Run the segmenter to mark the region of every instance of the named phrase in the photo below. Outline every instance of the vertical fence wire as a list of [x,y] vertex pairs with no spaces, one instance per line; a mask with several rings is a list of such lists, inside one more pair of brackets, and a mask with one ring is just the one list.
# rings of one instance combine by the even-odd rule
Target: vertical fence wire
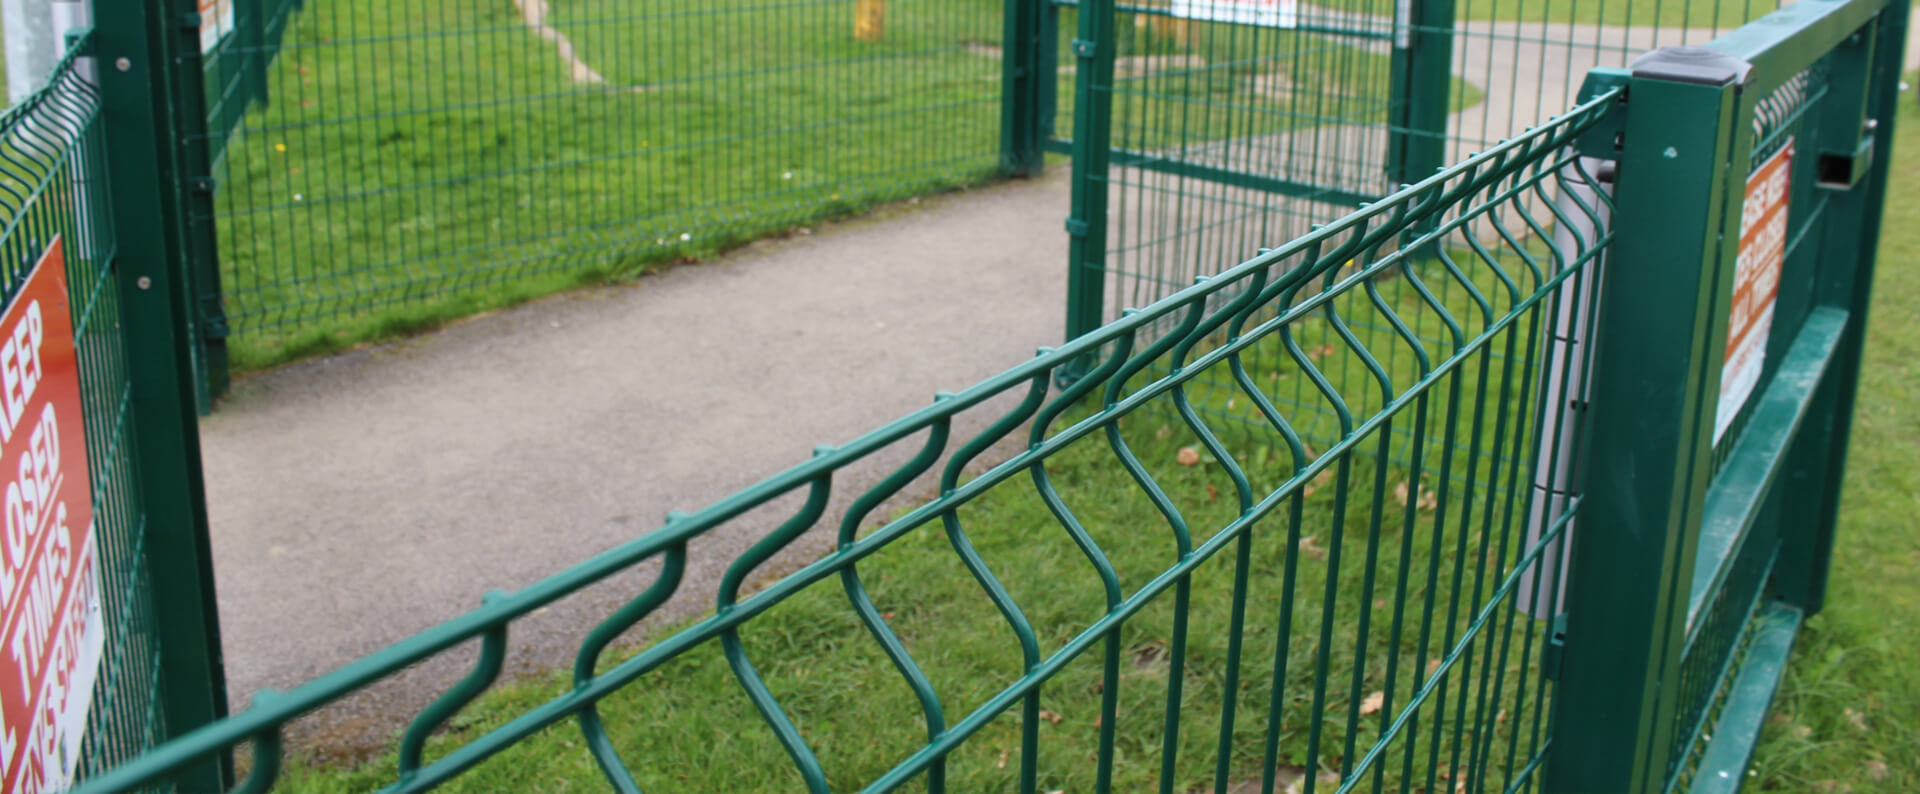
[[146,554],[145,509],[134,466],[131,404],[134,396],[126,368],[116,276],[109,266],[116,250],[98,92],[89,37],[74,43],[44,87],[0,116],[0,257],[5,294],[10,300],[56,235],[62,241],[79,374],[105,642],[81,751],[80,774],[84,777],[132,760],[167,737],[161,706],[159,655]]
[[[638,5],[601,0],[407,0],[400,2],[264,0],[263,42],[224,38],[208,63],[211,150],[223,153],[217,172],[217,224],[225,299],[235,333],[269,345],[324,331],[348,333],[413,317],[441,315],[579,281],[681,260],[873,204],[980,181],[994,174],[1000,156],[1001,0],[804,0],[769,4],[734,0],[676,0]],[[264,62],[263,99],[241,118],[247,92],[237,62]],[[856,19],[870,4],[884,10],[875,27],[856,32]]]

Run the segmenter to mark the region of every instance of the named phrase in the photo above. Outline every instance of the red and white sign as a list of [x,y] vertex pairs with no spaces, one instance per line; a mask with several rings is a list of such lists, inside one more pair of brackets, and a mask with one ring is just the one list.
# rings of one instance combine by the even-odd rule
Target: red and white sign
[[235,28],[233,0],[198,0],[197,6],[200,19],[200,42],[203,55],[209,53]]
[[1295,0],[1173,0],[1170,14],[1175,17],[1210,21],[1236,23],[1281,28],[1292,28],[1298,26],[1298,8]]
[[1740,241],[1730,307],[1729,325],[1713,439],[1717,443],[1756,388],[1763,368],[1786,248],[1793,139],[1789,141],[1748,178],[1741,216]]
[[78,369],[61,239],[56,236],[0,319],[0,479],[4,479],[4,510],[0,534],[0,672],[0,793],[23,794],[63,790],[71,785],[104,641]]

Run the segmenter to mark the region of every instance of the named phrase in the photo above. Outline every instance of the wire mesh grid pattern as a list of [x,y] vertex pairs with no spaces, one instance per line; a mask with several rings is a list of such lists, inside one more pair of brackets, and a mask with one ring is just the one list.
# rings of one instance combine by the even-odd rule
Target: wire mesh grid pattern
[[1170,6],[1121,5],[1116,13],[1117,65],[1111,85],[1115,161],[1104,178],[1113,210],[1106,257],[1106,317],[1159,298],[1237,261],[1238,251],[1298,236],[1441,166],[1458,161],[1571,106],[1589,69],[1622,66],[1642,52],[1665,46],[1700,43],[1776,8],[1774,2],[1649,3],[1608,0],[1562,4],[1485,0],[1414,4],[1397,16],[1394,4],[1364,0],[1299,5],[1298,28],[1284,29],[1174,18]]
[[[1547,372],[1537,361],[1562,303],[1579,307],[1579,275],[1599,266],[1602,206],[1570,203],[1533,217],[1517,197],[1551,188],[1580,167],[1566,145],[1615,107],[1610,95],[1374,205],[870,433],[657,531],[292,692],[257,697],[253,708],[95,781],[86,790],[114,790],[164,776],[170,768],[252,741],[254,791],[280,773],[279,729],[291,719],[426,657],[479,641],[474,673],[417,717],[402,739],[391,790],[432,788],[499,754],[554,752],[535,733],[589,754],[616,789],[694,787],[715,790],[1095,790],[1250,785],[1257,789],[1509,791],[1531,779],[1544,759],[1552,693],[1545,671],[1554,614],[1566,530],[1579,502],[1536,499],[1537,473],[1567,489],[1551,462],[1570,450],[1572,427],[1540,434]],[[550,699],[477,735],[429,739],[497,679],[512,621],[595,580],[643,563],[659,565],[655,583],[585,634],[572,674]],[[786,516],[778,528],[724,568],[712,615],[632,650],[614,642],[684,585],[691,545],[712,528],[760,509]],[[632,752],[681,677],[739,693],[722,742],[673,759]],[[1494,213],[1534,229],[1585,223],[1586,233],[1446,257],[1435,268],[1414,267],[1412,254]],[[802,533],[838,527],[838,549],[755,592],[746,587],[756,569]],[[836,470],[890,448],[913,453],[893,474],[830,516]],[[1273,383],[1306,380],[1341,430],[1331,443],[1310,444],[1305,431],[1322,420]],[[718,763],[699,754],[755,744],[782,747],[788,766]],[[1265,421],[1260,439],[1223,432],[1211,409],[1242,401]],[[938,477],[938,495],[888,514],[876,510],[920,477]],[[902,577],[939,582],[948,597],[917,604],[896,600]],[[774,649],[837,625],[845,632],[797,657]],[[1004,439],[1026,439],[1009,459],[980,471],[969,466]],[[982,412],[991,422],[964,441],[951,433],[959,416]],[[1397,438],[1412,446],[1406,465],[1378,453]],[[944,638],[997,636],[974,654]],[[1394,330],[1368,336],[1355,330],[1363,320]],[[844,693],[858,692],[859,709],[834,708]],[[1563,366],[1554,389],[1579,389]],[[1237,387],[1196,388],[1204,375]],[[889,737],[875,727],[913,726]]]
[[556,284],[678,260],[880,202],[980,181],[996,173],[1000,156],[1000,3],[893,1],[872,41],[856,35],[857,0],[756,3],[737,0],[674,0],[658,3],[424,0],[373,4],[345,0],[310,0],[286,22],[282,41],[237,39],[208,61],[210,107],[232,107],[231,61],[259,63],[268,102],[234,125],[209,122],[210,150],[218,152],[216,213],[196,220],[217,226],[226,309],[236,334],[284,333],[392,307],[454,301],[485,287]]
[[43,88],[0,115],[0,259],[6,298],[17,296],[36,263],[57,238],[64,252],[65,274],[79,368],[97,567],[105,640],[79,763],[82,777],[127,762],[168,736],[160,707],[160,662],[146,548],[146,508],[133,465],[131,403],[133,396],[124,350],[117,281],[109,263],[115,254],[115,232],[108,201],[105,143],[99,117],[100,101],[88,37],[72,45]]

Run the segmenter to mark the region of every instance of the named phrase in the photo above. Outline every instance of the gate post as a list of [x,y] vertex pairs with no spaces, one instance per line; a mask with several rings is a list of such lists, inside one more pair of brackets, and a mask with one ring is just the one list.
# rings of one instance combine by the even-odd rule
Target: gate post
[[[1104,301],[1111,142],[1112,88],[1117,45],[1114,34],[1115,0],[1087,0],[1079,5],[1078,34],[1072,44],[1077,61],[1074,117],[1071,210],[1065,226],[1069,235],[1069,261],[1066,337],[1069,341],[1101,326],[1105,320]],[[1085,372],[1092,362],[1079,362],[1066,377]]]
[[1044,146],[1047,135],[1044,123],[1044,90],[1055,78],[1055,66],[1050,59],[1042,60],[1044,19],[1052,11],[1051,0],[1005,0],[1003,47],[1002,147],[1001,170],[1004,176],[1026,177],[1040,175],[1044,165]]
[[[146,560],[156,618],[154,633],[158,646],[158,691],[154,693],[168,739],[225,716],[227,708],[198,438],[190,290],[184,240],[182,171],[170,123],[181,110],[169,89],[180,63],[172,55],[186,46],[198,51],[197,32],[178,23],[193,6],[183,0],[124,4],[96,16],[103,136],[113,187],[108,197],[114,219],[113,257],[132,400],[132,459],[144,521]],[[225,790],[232,773],[226,760],[192,766],[174,781],[182,791]]]
[[1815,303],[1845,309],[1850,318],[1825,382],[1808,413],[1810,424],[1795,442],[1787,463],[1785,489],[1795,494],[1819,494],[1817,498],[1786,500],[1780,519],[1783,545],[1774,587],[1779,596],[1811,615],[1821,609],[1826,589],[1865,336],[1897,108],[1902,65],[1900,59],[1911,9],[1907,3],[1890,3],[1880,15],[1876,36],[1863,36],[1837,48],[1831,67],[1826,117],[1821,122],[1821,140],[1847,142],[1857,138],[1870,143],[1873,160],[1862,182],[1832,197],[1819,234],[1826,241],[1815,283]]
[[1446,165],[1447,118],[1451,107],[1453,30],[1455,11],[1455,0],[1397,0],[1390,74],[1388,177],[1396,184],[1415,184]]
[[1581,470],[1585,480],[1568,589],[1566,637],[1554,704],[1553,752],[1546,769],[1545,792],[1659,792],[1670,766],[1688,594],[1711,455],[1720,356],[1725,338],[1723,283],[1739,238],[1735,173],[1744,180],[1749,139],[1733,133],[1741,83],[1750,67],[1739,59],[1702,48],[1666,48],[1636,60],[1627,86],[1612,226],[1615,236],[1600,277],[1589,416]]

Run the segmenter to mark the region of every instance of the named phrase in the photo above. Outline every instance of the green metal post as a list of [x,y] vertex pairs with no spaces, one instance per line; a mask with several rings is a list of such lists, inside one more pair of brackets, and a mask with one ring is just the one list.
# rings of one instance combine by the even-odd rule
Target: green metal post
[[1723,296],[1729,278],[1738,221],[1734,173],[1743,179],[1750,136],[1734,134],[1738,90],[1748,66],[1734,57],[1698,50],[1683,53],[1661,50],[1637,60],[1629,83],[1612,224],[1616,236],[1601,276],[1586,454],[1582,509],[1568,588],[1566,642],[1556,690],[1551,757],[1546,768],[1546,792],[1656,792],[1663,787],[1671,753],[1679,667],[1685,638],[1687,598],[1711,458],[1713,423],[1727,308]]
[[[168,67],[162,79],[169,81],[174,105],[167,134],[175,148],[182,179],[178,180],[181,208],[177,222],[183,226],[187,261],[187,294],[193,296],[186,322],[191,333],[196,411],[205,416],[211,409],[212,401],[227,391],[230,378],[226,338],[230,332],[224,311],[217,258],[214,212],[213,142],[217,136],[222,148],[232,132],[228,120],[237,124],[256,88],[264,96],[264,64],[254,64],[262,37],[260,0],[241,0],[236,7],[236,29],[230,36],[218,65],[224,86],[230,78],[239,80],[244,89],[234,106],[222,105],[222,119],[212,125],[207,117],[205,66],[198,30],[179,25],[170,29]],[[176,0],[164,0],[174,14],[185,15],[195,6]]]
[[1388,175],[1397,184],[1413,184],[1446,165],[1447,119],[1451,103],[1453,26],[1455,13],[1455,0],[1399,0],[1395,18],[1394,41],[1390,65],[1390,119]]
[[1816,303],[1846,309],[1850,318],[1831,370],[1809,415],[1815,423],[1804,430],[1790,454],[1784,487],[1791,493],[1818,494],[1818,498],[1786,500],[1782,517],[1783,546],[1774,584],[1777,594],[1810,615],[1821,609],[1826,589],[1860,369],[1898,104],[1902,49],[1911,10],[1907,3],[1892,3],[1880,15],[1877,38],[1867,34],[1840,47],[1832,64],[1820,138],[1830,146],[1862,137],[1872,142],[1873,161],[1865,179],[1834,198],[1824,217],[1820,238],[1825,240],[1815,284]]
[[1044,146],[1047,130],[1042,126],[1043,116],[1042,88],[1055,79],[1053,64],[1041,60],[1043,16],[1050,11],[1050,0],[1006,0],[1003,55],[1002,142],[1001,168],[1004,175],[1024,177],[1038,175],[1044,167]]
[[[177,0],[96,7],[102,116],[109,170],[113,177],[114,259],[130,378],[136,399],[132,401],[135,467],[142,502],[159,651],[159,704],[167,736],[176,736],[225,716],[227,710],[198,440],[186,265],[183,252],[178,151],[169,126],[178,112],[170,91],[170,70],[179,68],[171,50],[197,46],[197,32],[179,23],[191,5]],[[229,764],[209,762],[190,767],[175,780],[180,790],[224,790],[231,777]]]
[[1069,265],[1066,337],[1069,341],[1097,328],[1105,321],[1104,290],[1106,259],[1113,74],[1117,48],[1114,35],[1114,0],[1088,0],[1079,6],[1078,33],[1072,44],[1077,61],[1073,143],[1073,169],[1070,215],[1066,223],[1069,239]]

